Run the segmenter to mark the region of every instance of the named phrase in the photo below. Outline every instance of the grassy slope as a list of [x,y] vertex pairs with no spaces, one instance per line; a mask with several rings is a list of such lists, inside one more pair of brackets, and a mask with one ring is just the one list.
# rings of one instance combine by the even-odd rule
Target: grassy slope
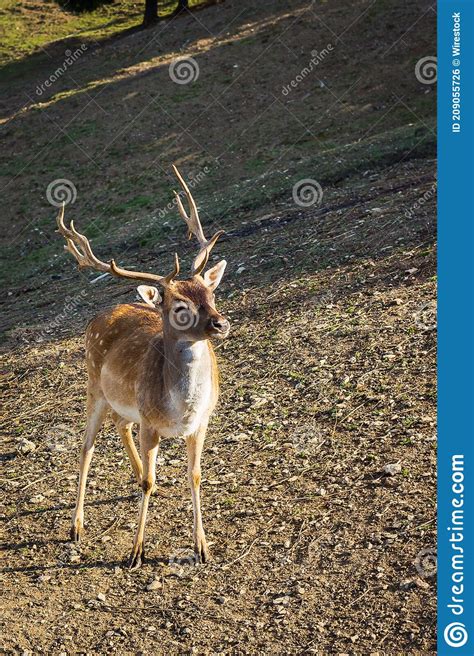
[[[0,32],[2,36],[0,48],[0,65],[4,65],[38,51],[54,42],[66,40],[72,36],[92,41],[98,41],[140,24],[143,13],[143,3],[130,0],[116,0],[111,4],[106,4],[93,12],[75,13],[64,11],[58,3],[51,0],[23,0],[19,2],[15,0],[0,0]],[[173,1],[161,8],[164,3],[160,2],[160,16],[164,17],[172,11]],[[191,0],[188,6],[192,7],[200,4],[201,0]]]
[[[340,42],[331,33],[352,12],[341,6],[325,8],[324,29],[316,14],[306,20],[301,5],[288,12],[279,2],[266,8],[239,8],[226,4],[213,13],[211,9],[199,14],[199,21],[185,18],[84,55],[39,99],[34,90],[56,67],[41,65],[15,79],[9,69],[9,100],[3,108],[5,148],[0,159],[0,172],[10,200],[3,226],[15,225],[15,243],[22,243],[23,263],[56,264],[51,255],[57,247],[51,244],[51,209],[44,195],[50,181],[65,177],[76,185],[79,197],[70,214],[80,211],[80,225],[90,230],[100,244],[112,223],[116,227],[106,241],[125,238],[117,223],[133,230],[137,243],[154,245],[166,230],[154,221],[152,233],[146,228],[171,199],[169,174],[171,161],[179,161],[189,177],[209,168],[200,185],[199,201],[209,219],[224,221],[226,229],[247,213],[267,211],[280,197],[282,206],[289,205],[293,180],[308,176],[329,183],[340,182],[350,175],[404,152],[411,157],[433,151],[432,94],[411,75],[418,54],[410,47],[382,57],[387,29],[395,42],[402,32],[396,21],[404,16],[401,9],[393,8],[393,22],[386,23],[384,6],[372,5]],[[168,67],[184,45],[200,66],[198,81],[181,87],[171,81]],[[333,40],[336,46],[320,68],[286,97],[281,91],[307,64],[315,42],[322,47]],[[9,258],[12,231],[7,227],[6,254],[10,285],[23,275]],[[426,51],[422,36],[416,50]],[[203,21],[204,17],[213,22],[210,31]],[[23,107],[13,122],[8,117]],[[354,22],[360,9],[353,8]],[[175,215],[166,218],[176,225]]]

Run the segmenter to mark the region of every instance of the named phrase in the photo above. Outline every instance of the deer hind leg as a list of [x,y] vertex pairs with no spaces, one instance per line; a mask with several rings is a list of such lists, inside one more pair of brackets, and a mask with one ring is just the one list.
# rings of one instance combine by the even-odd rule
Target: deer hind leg
[[188,436],[186,440],[188,460],[188,478],[191,490],[193,509],[193,532],[195,556],[198,562],[205,563],[209,557],[208,549],[202,522],[200,499],[201,467],[200,463],[206,430],[207,426],[202,426],[195,434]]
[[142,422],[140,425],[140,452],[143,469],[142,482],[142,495],[139,514],[139,518],[137,530],[135,535],[133,547],[129,561],[129,568],[132,570],[140,567],[144,559],[144,536],[146,519],[150,497],[155,484],[156,476],[156,458],[159,446],[159,436],[153,429]]
[[132,431],[133,423],[124,419],[113,410],[112,415],[113,421],[120,436],[125,449],[129,457],[133,471],[140,487],[142,483],[143,467],[137,449],[133,440]]
[[84,522],[84,502],[87,478],[90,465],[94,450],[95,439],[105,419],[108,408],[108,404],[104,398],[96,396],[88,389],[87,398],[87,420],[84,441],[81,449],[80,458],[79,479],[77,497],[70,534],[71,540],[75,542],[79,542],[83,530]]

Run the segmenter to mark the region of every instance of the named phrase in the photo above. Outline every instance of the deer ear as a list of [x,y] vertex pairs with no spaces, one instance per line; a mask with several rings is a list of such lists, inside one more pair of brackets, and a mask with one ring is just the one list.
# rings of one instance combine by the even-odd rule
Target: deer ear
[[225,260],[222,260],[213,267],[205,272],[203,276],[205,282],[208,288],[212,291],[214,291],[220,283],[226,267],[227,263]]
[[162,299],[160,294],[157,288],[152,286],[144,285],[140,285],[137,289],[139,295],[145,303],[152,307],[156,307],[156,304],[160,303]]

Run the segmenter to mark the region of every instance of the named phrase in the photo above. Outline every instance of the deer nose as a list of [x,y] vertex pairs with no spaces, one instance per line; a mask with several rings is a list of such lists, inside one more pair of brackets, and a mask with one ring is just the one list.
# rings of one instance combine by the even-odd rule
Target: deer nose
[[222,332],[227,332],[230,328],[230,326],[229,321],[221,317],[217,317],[219,318],[212,318],[210,321],[211,327],[217,331]]

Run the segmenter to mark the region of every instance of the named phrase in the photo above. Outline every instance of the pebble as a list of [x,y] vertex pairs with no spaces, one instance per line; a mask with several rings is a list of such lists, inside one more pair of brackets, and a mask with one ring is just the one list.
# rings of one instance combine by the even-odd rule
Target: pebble
[[29,502],[33,504],[39,503],[45,500],[45,496],[41,494],[37,494],[29,499]]
[[390,464],[386,464],[383,468],[383,472],[390,476],[394,476],[402,471],[402,467],[400,463],[392,463]]
[[33,442],[25,438],[21,438],[18,443],[17,447],[17,451],[20,453],[25,455],[32,452],[36,450],[36,444]]
[[98,593],[97,595],[97,599],[102,602],[104,602],[106,601],[106,597],[104,593]]
[[152,581],[147,585],[146,590],[151,591],[158,590],[162,588],[162,583],[158,580],[156,579]]

